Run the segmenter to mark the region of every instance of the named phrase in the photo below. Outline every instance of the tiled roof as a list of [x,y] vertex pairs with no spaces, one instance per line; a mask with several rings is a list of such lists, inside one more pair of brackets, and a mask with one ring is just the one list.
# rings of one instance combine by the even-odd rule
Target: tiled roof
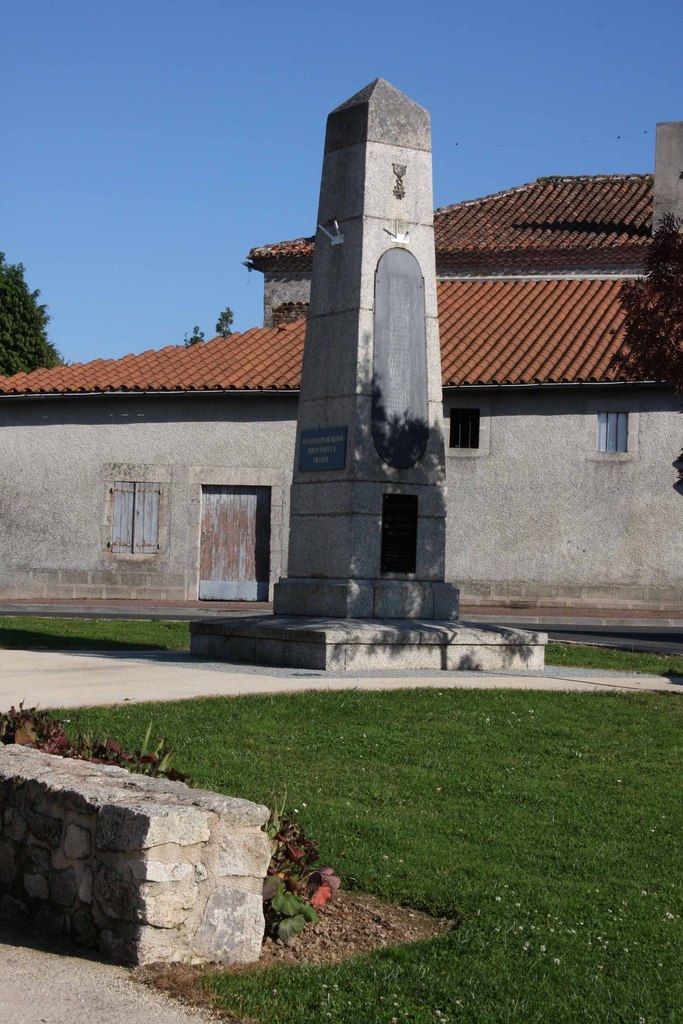
[[188,347],[172,346],[114,360],[98,359],[88,363],[38,370],[0,379],[0,393],[15,394],[118,392],[123,391],[134,392],[232,390],[292,390],[299,386],[305,327],[304,320],[270,329],[258,328]]
[[[474,279],[438,282],[438,292],[444,385],[515,384],[612,381],[615,375],[607,368],[621,341],[622,314],[619,299],[619,280],[556,279],[538,280]],[[257,329],[189,347],[170,347],[114,360],[103,360],[0,378],[0,394],[23,394],[237,390],[295,390],[299,384],[306,321],[301,320],[274,328]]]
[[621,282],[617,280],[556,279],[538,280],[482,280],[443,281],[439,285],[439,311],[444,385],[563,383],[614,381],[617,375],[609,369],[610,361],[621,345],[623,316],[619,299]]
[[[650,175],[633,175],[549,177],[488,196],[437,209],[434,216],[435,241],[438,273],[446,273],[467,267],[491,270],[536,265],[560,270],[576,262],[577,254],[582,254],[582,264],[629,266],[642,260],[641,252],[651,236],[653,193],[653,180]],[[310,269],[315,238],[309,237],[253,248],[248,258],[258,270]]]

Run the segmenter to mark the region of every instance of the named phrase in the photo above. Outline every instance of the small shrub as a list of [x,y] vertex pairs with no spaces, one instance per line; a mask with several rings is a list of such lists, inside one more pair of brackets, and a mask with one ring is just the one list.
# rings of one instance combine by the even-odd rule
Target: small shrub
[[267,934],[286,942],[301,931],[308,922],[318,921],[316,910],[324,907],[340,886],[340,880],[331,867],[318,865],[319,854],[317,844],[306,837],[299,823],[284,816],[284,802],[281,808],[272,810],[266,828],[271,844],[271,859],[263,890],[264,910]]

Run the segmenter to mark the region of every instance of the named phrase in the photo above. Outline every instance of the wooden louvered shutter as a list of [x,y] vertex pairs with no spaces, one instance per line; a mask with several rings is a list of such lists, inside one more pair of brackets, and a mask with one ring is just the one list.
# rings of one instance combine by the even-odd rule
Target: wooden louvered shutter
[[132,549],[133,553],[156,553],[158,545],[159,502],[161,491],[160,483],[138,482],[135,486],[135,494],[133,528],[133,542]]
[[112,533],[111,550],[115,553],[122,553],[131,552],[133,540],[133,514],[135,503],[135,483],[131,482],[120,481],[114,483],[112,490],[113,497],[112,516]]

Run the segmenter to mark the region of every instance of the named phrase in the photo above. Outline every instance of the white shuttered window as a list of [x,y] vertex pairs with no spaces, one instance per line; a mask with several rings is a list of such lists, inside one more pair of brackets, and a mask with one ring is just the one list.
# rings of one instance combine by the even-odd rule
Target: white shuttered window
[[149,554],[158,552],[159,546],[159,501],[162,487],[159,483],[145,482],[117,481],[112,488],[113,501],[112,510],[112,533],[111,550],[115,553]]
[[599,412],[598,417],[597,451],[622,453],[628,451],[628,412]]

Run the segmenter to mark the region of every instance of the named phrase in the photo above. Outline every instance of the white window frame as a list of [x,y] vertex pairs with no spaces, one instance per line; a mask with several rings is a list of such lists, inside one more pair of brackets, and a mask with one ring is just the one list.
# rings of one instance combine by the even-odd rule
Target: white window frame
[[[608,464],[618,462],[627,463],[638,459],[639,439],[639,403],[631,396],[604,394],[589,397],[584,408],[585,431],[584,436],[584,455],[587,460]],[[599,450],[599,424],[600,414],[620,414],[627,414],[627,451]]]
[[628,412],[621,410],[617,411],[599,411],[597,417],[596,451],[603,453],[618,454],[626,454],[629,449],[629,416]]

